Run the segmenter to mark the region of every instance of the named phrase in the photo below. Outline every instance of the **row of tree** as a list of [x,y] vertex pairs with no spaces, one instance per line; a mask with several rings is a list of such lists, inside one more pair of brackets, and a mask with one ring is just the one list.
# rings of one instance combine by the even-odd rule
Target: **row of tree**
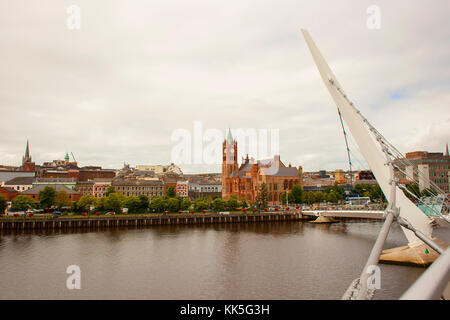
[[[289,203],[290,204],[303,204],[301,203],[309,204],[325,202],[338,203],[346,198],[345,189],[337,184],[335,184],[326,188],[324,192],[320,192],[306,191],[305,193],[300,185],[294,185],[289,192],[282,194],[280,199],[283,204]],[[361,184],[356,184],[352,190],[352,194],[366,197],[370,197],[371,201],[377,202],[380,201],[386,201],[383,193],[379,185]],[[263,182],[259,194],[259,198],[261,203],[267,202],[267,192],[265,184]]]
[[[109,187],[104,197],[96,198],[91,195],[84,195],[76,203],[71,203],[69,195],[63,190],[56,192],[54,188],[48,186],[39,192],[37,205],[29,196],[19,195],[12,200],[12,209],[17,210],[25,210],[37,207],[43,209],[54,207],[60,210],[65,207],[70,207],[73,212],[85,212],[93,209],[100,212],[113,211],[120,214],[123,208],[127,208],[129,213],[157,212],[187,210],[199,211],[206,210],[220,211],[227,210],[232,211],[238,208],[263,209],[267,207],[268,200],[268,191],[264,182],[260,187],[255,204],[237,200],[235,195],[226,200],[215,198],[196,199],[192,202],[188,199],[177,197],[173,186],[169,187],[164,197],[154,197],[151,202],[146,195],[134,196],[128,196],[115,192],[114,187]],[[294,185],[289,192],[282,194],[280,199],[283,205],[287,203],[292,204],[310,204],[324,202],[337,203],[345,198],[345,193],[342,187],[336,184],[329,187],[323,192],[303,192],[301,185]],[[370,197],[372,201],[386,201],[379,185],[357,184],[352,191],[353,194]],[[6,201],[0,195],[0,210],[4,211],[6,207]],[[418,194],[418,188],[412,186],[411,191]]]
[[406,187],[409,192],[404,192],[405,195],[413,202],[417,202],[419,198],[433,196],[435,193],[429,189],[428,188],[424,189],[421,191],[418,184],[416,183],[411,183],[406,186]]
[[231,196],[227,201],[220,198],[204,198],[206,199],[199,198],[192,201],[186,198],[181,198],[177,196],[173,196],[169,193],[162,197],[157,196],[152,198],[151,203],[145,195],[125,197],[122,193],[113,192],[99,199],[89,195],[84,195],[72,206],[72,211],[77,212],[87,212],[93,209],[100,212],[113,211],[120,214],[124,208],[128,208],[128,213],[144,213],[148,212],[159,213],[167,211],[171,212],[186,211],[188,210],[198,212],[205,210],[221,211],[226,210],[235,210],[240,207],[245,208],[248,206],[246,202],[239,202],[235,196]]

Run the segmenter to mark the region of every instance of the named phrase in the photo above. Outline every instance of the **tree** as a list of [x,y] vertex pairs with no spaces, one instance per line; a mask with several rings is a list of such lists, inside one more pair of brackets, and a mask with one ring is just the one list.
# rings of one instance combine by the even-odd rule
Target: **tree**
[[138,196],[139,202],[139,211],[142,212],[146,212],[148,210],[149,206],[149,200],[147,196],[143,194],[142,194]]
[[188,199],[183,199],[180,204],[180,210],[189,210],[189,209],[191,205],[191,201]]
[[194,200],[194,211],[200,212],[198,211],[206,210],[208,208],[208,204],[206,200],[199,198],[198,198]]
[[174,186],[169,186],[166,193],[166,198],[172,198],[176,197],[175,188]]
[[105,196],[97,200],[96,204],[95,205],[96,210],[100,211],[104,211],[108,210],[106,208],[106,204],[107,196]]
[[80,211],[88,211],[90,210],[90,206],[94,206],[97,207],[97,203],[98,201],[94,196],[90,195],[83,195],[78,201],[76,204],[77,209]]
[[330,186],[325,189],[325,193],[335,192],[338,195],[339,199],[340,200],[344,198],[345,196],[345,191],[343,187],[342,187],[338,185],[340,184],[336,183],[332,186]]
[[151,203],[150,201],[149,207],[152,212],[162,212],[164,209],[164,201],[162,197],[156,196],[157,197],[153,197]]
[[379,185],[377,184],[372,187],[371,196],[371,200],[374,201],[378,200],[381,201],[385,201],[384,193],[382,191]]
[[227,200],[225,204],[227,208],[231,211],[236,210],[237,207],[238,209],[239,203],[237,200],[237,197],[235,195],[231,195],[228,200]]
[[257,205],[259,209],[263,209],[267,207],[267,204],[268,198],[266,184],[263,182],[261,185],[261,186],[257,195]]
[[339,202],[341,196],[340,195],[340,194],[333,190],[326,194],[325,194],[327,202],[335,203]]
[[353,194],[356,194],[361,196],[365,193],[363,192],[369,191],[369,193],[372,189],[372,185],[368,184],[358,184],[356,185],[355,185],[352,191]]
[[212,203],[212,207],[214,211],[219,212],[224,210],[225,202],[224,200],[220,198],[215,198]]
[[39,192],[38,197],[40,206],[42,209],[49,208],[55,204],[56,193],[55,189],[50,186],[46,186],[44,189]]
[[3,214],[7,208],[7,202],[5,198],[1,195],[0,196],[0,214]]
[[108,186],[107,190],[106,191],[105,196],[109,196],[110,194],[115,193],[115,188],[112,186]]
[[102,197],[105,199],[104,202],[104,209],[113,211],[116,213],[122,213],[123,204],[126,198],[123,194],[119,193],[112,193],[106,197]]
[[55,204],[59,210],[63,207],[67,207],[71,205],[71,202],[69,194],[65,191],[63,190],[61,190],[57,192],[55,198]]
[[322,192],[315,192],[314,195],[314,199],[313,203],[320,203],[326,200],[326,195]]
[[295,184],[289,193],[292,194],[292,199],[288,197],[289,201],[295,204],[301,204],[303,199],[303,190],[300,184]]
[[170,211],[171,212],[177,212],[179,210],[180,206],[180,201],[176,198],[168,198],[166,204],[166,210]]
[[313,191],[308,191],[303,193],[303,202],[309,204],[313,204],[315,201],[315,196]]
[[34,207],[34,201],[30,197],[23,195],[18,195],[20,196],[16,196],[12,201],[12,209],[17,210],[26,210],[30,209]]
[[128,213],[137,213],[141,208],[141,203],[138,197],[134,196],[129,196],[124,200],[123,205],[126,208],[128,208]]
[[[294,203],[294,199],[293,195],[291,191],[290,190],[287,194],[286,192],[281,193],[280,200],[283,205],[284,205],[288,202],[290,203]],[[288,200],[287,202],[286,200],[286,195]]]
[[[417,202],[417,199],[415,197],[419,198],[421,197],[421,193],[419,187],[417,183],[410,183],[412,184],[408,184],[406,188],[410,193],[405,192],[405,194],[411,201],[416,202]],[[409,194],[412,193],[413,195]]]

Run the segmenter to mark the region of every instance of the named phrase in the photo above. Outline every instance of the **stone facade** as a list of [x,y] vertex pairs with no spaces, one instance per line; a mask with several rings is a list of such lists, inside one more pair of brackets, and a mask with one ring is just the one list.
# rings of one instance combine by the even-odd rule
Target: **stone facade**
[[149,180],[127,179],[115,178],[111,184],[114,188],[116,192],[120,192],[127,196],[138,196],[142,194],[147,196],[149,200],[156,196],[165,196],[165,191],[163,183],[161,181]]

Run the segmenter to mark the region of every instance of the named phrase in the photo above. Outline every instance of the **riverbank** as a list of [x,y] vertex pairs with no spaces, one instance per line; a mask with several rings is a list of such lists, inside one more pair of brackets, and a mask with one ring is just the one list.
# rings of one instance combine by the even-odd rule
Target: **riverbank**
[[0,217],[0,230],[19,230],[42,229],[59,229],[82,228],[92,229],[114,227],[143,226],[159,225],[182,224],[200,224],[233,223],[260,222],[305,220],[312,219],[297,212],[262,212],[258,213],[230,213],[226,214],[214,213],[174,214],[151,214],[117,215],[104,215],[98,216],[94,215],[86,216],[79,215],[75,216],[67,216],[51,217],[47,216],[17,217]]

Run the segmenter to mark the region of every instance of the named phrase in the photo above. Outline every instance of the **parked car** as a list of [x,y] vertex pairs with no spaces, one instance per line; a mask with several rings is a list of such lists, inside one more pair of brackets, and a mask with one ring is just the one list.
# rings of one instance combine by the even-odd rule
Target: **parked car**
[[55,216],[61,216],[62,214],[62,212],[60,211],[53,211],[52,215]]

